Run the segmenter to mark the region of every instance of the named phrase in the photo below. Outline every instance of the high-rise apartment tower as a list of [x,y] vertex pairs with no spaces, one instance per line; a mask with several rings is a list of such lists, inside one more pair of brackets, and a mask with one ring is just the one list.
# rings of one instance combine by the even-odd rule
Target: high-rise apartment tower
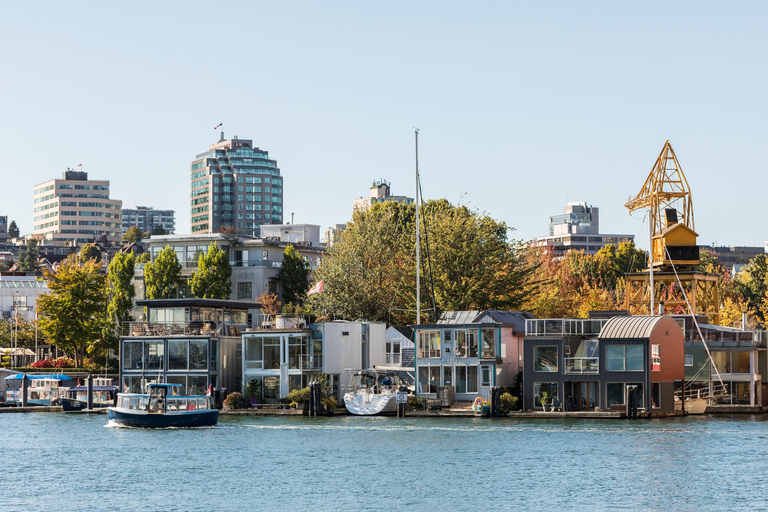
[[196,156],[190,167],[191,211],[191,232],[196,233],[215,233],[226,227],[234,227],[238,235],[259,237],[261,224],[282,224],[283,183],[276,161],[269,158],[267,151],[253,147],[252,140],[240,139],[236,136],[232,139],[224,139],[223,132],[221,138],[205,152]]

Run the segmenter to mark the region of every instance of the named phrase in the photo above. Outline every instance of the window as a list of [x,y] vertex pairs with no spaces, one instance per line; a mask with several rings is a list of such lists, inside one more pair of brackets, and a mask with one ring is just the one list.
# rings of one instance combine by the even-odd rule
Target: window
[[441,349],[440,334],[440,330],[426,330],[424,331],[419,331],[418,336],[418,340],[419,358],[439,358]]
[[478,357],[478,347],[477,330],[456,330],[455,333],[456,344],[455,353],[456,357]]
[[452,369],[450,366],[447,366],[443,367],[443,386],[452,386]]
[[419,372],[418,374],[419,380],[418,384],[419,388],[419,393],[437,393],[437,388],[440,384],[440,366],[423,366],[419,368]]
[[456,374],[456,378],[455,391],[457,394],[462,393],[466,393],[467,387],[467,366],[457,366],[455,370]]
[[496,330],[495,328],[482,328],[482,358],[496,358],[496,340],[495,336]]
[[245,339],[245,368],[250,368],[259,369],[263,368],[262,338],[258,337],[250,337]]
[[656,344],[651,345],[652,351],[652,371],[660,371],[661,369],[660,345]]
[[252,293],[252,282],[242,282],[237,284],[237,299],[249,299],[253,298]]
[[644,367],[644,362],[643,345],[606,345],[606,371],[643,371]]
[[123,368],[127,370],[139,370],[143,369],[142,350],[143,352],[143,342],[139,341],[133,341],[129,342],[125,341],[123,345]]
[[477,366],[466,366],[467,372],[467,393],[478,393],[478,383]]
[[263,345],[263,350],[264,354],[263,361],[263,368],[271,370],[274,369],[280,369],[280,338],[276,337],[264,338]]
[[386,364],[399,365],[400,363],[400,341],[386,341]]
[[490,386],[491,384],[491,376],[490,367],[488,366],[483,366],[481,367],[482,373],[482,386]]
[[533,346],[534,371],[539,372],[558,372],[558,351],[556,346],[537,346]]
[[189,340],[189,370],[206,370],[208,367],[207,340],[203,339],[204,340]]
[[162,369],[164,349],[162,341],[146,341],[144,344],[144,353],[145,369]]
[[637,402],[638,408],[642,408],[644,403],[643,398],[643,391],[642,384],[636,383],[607,383],[607,399],[608,407],[615,405],[622,405],[626,404],[626,390],[627,386],[637,386]]
[[694,364],[694,359],[692,354],[685,354],[685,361],[684,365],[687,366],[693,366]]
[[188,367],[188,340],[169,340],[168,343],[169,352],[168,359],[168,370],[186,370]]

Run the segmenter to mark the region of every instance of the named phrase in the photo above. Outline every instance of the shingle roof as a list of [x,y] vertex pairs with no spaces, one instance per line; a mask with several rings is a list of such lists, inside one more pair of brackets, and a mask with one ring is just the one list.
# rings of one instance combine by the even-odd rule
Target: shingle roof
[[665,317],[662,316],[624,316],[611,318],[604,324],[597,339],[638,339],[649,338],[655,325]]

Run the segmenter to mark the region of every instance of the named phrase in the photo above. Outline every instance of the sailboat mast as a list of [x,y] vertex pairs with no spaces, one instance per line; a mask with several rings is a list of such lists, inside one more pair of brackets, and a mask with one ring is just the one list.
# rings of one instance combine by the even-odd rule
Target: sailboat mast
[[419,178],[418,155],[418,138],[419,130],[415,128],[415,165],[416,191],[415,200],[416,214],[415,218],[416,228],[416,316],[416,325],[420,325],[420,242],[420,231],[419,212],[420,208],[419,191]]

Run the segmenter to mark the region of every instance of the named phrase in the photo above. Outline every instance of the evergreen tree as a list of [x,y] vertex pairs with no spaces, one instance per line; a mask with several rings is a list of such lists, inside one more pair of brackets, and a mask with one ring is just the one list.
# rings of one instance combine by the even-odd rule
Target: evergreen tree
[[93,260],[97,263],[100,263],[102,258],[101,252],[94,244],[87,243],[82,246],[80,253],[80,259],[84,262],[89,260]]
[[190,280],[190,290],[195,297],[204,298],[229,299],[231,292],[231,277],[232,271],[227,252],[223,250],[213,241],[208,248],[207,254],[200,254],[198,262],[198,269],[192,276]]
[[158,224],[153,227],[151,234],[154,235],[164,235],[166,234],[166,230],[164,228],[161,224]]
[[152,299],[175,298],[176,290],[180,283],[181,279],[181,270],[182,266],[178,260],[175,251],[169,245],[160,251],[154,262],[145,264],[144,270],[145,290],[146,299]]
[[17,238],[20,236],[20,232],[15,220],[12,220],[8,228],[8,234],[10,238]]
[[41,295],[37,302],[40,314],[40,327],[51,343],[63,351],[73,355],[78,367],[82,366],[83,360],[86,355],[96,349],[103,338],[103,331],[107,323],[107,277],[101,273],[99,264],[92,260],[80,263],[76,255],[70,255],[62,264],[57,273],[46,273],[50,293]]
[[109,290],[110,300],[108,307],[108,314],[119,330],[124,323],[133,320],[130,314],[135,294],[135,288],[133,282],[135,263],[135,256],[131,253],[117,253],[110,263],[108,271]]
[[136,243],[149,236],[149,234],[141,231],[138,227],[134,225],[128,229],[123,237],[124,240],[129,243]]
[[308,260],[298,252],[292,244],[288,244],[284,252],[281,270],[279,276],[282,288],[283,303],[287,304],[291,303],[295,305],[303,303],[306,298],[306,294],[309,288],[310,265]]
[[25,249],[20,256],[19,261],[19,266],[20,270],[28,272],[34,271],[36,272],[40,270],[39,259],[39,253],[37,240],[30,238]]

